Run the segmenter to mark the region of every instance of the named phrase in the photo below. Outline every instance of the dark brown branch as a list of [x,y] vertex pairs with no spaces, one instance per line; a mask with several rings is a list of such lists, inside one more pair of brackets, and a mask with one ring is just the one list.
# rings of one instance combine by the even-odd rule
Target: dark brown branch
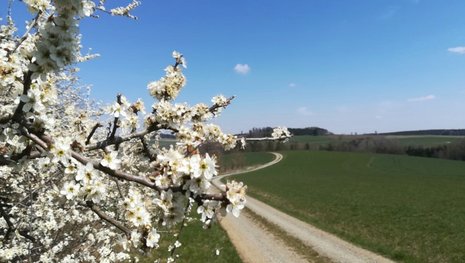
[[72,157],[84,165],[88,164],[86,163],[91,163],[95,169],[104,172],[104,173],[116,178],[134,182],[138,183],[145,186],[149,187],[158,191],[162,190],[155,185],[155,184],[144,177],[130,174],[128,173],[117,170],[113,170],[100,164],[99,162],[93,161],[73,151],[72,150],[71,155]]
[[142,137],[144,136],[140,137],[140,140],[142,144],[143,147],[142,151],[143,149],[144,154],[148,157],[150,161],[152,161],[156,160],[157,156],[151,153],[146,141],[144,137]]
[[92,137],[95,133],[96,131],[99,127],[103,127],[103,125],[99,123],[96,123],[89,134],[85,142],[86,146],[87,145],[89,144]]
[[126,141],[128,141],[132,139],[141,137],[151,132],[151,131],[147,129],[140,132],[127,135],[122,137],[118,136],[117,136],[111,140],[108,139],[86,146],[86,150],[88,151],[100,149],[103,149],[108,146],[116,144],[120,144]]
[[87,208],[88,207],[96,214],[102,219],[114,226],[120,230],[126,235],[128,239],[131,237],[131,230],[115,219],[111,217],[105,213],[97,206],[91,201],[87,201],[86,204]]
[[7,114],[1,117],[0,118],[0,124],[4,124],[8,122],[12,119],[13,114]]
[[[71,151],[71,156],[82,164],[86,165],[91,162],[94,168],[108,175],[118,179],[134,182],[150,188],[160,192],[163,190],[168,190],[170,189],[174,192],[186,192],[180,187],[172,187],[165,189],[160,188],[153,182],[143,176],[134,175],[121,171],[117,170],[113,170],[100,164],[99,162],[91,160],[78,153],[74,151]],[[49,148],[45,141],[52,141],[43,134],[40,138],[34,134],[33,134],[26,131],[22,134],[40,146],[45,149]],[[198,198],[210,200],[222,201],[229,202],[225,194],[205,194],[196,196],[196,201]]]
[[8,158],[3,157],[5,156],[0,156],[0,166],[7,165],[15,165],[16,163],[16,162]]
[[[120,127],[118,123],[119,121],[119,117],[115,117],[114,119],[113,126],[111,133],[108,139],[111,140],[113,140],[116,134],[117,129]],[[122,94],[118,94],[117,97],[117,102],[120,106],[122,105],[122,101],[121,100]]]
[[[78,161],[84,165],[91,162],[95,169],[99,170],[111,176],[128,181],[132,181],[154,189],[160,191],[160,189],[153,183],[147,179],[141,176],[132,175],[121,171],[111,169],[100,164],[99,162],[93,161],[74,151],[71,151],[71,156]],[[47,144],[44,140],[50,140],[47,138],[40,138],[34,134],[23,131],[23,135],[25,136],[37,144],[45,149],[49,148]],[[44,135],[40,137],[46,137]]]
[[[32,76],[33,72],[32,71],[28,71],[24,74],[23,83],[23,91],[22,95],[27,95],[28,92],[30,88],[32,80]],[[20,116],[22,115],[23,107],[25,104],[25,102],[24,102],[20,100],[20,101],[11,119],[17,122],[20,122]],[[10,120],[5,119],[3,123],[5,123],[9,121]]]
[[11,221],[9,214],[4,210],[2,205],[0,205],[0,213],[2,217],[3,217],[7,224],[8,228],[7,232],[5,233],[4,240],[5,240],[9,239],[9,235],[13,232],[14,232],[15,228],[12,222]]
[[174,132],[178,132],[178,130],[174,128],[166,126],[167,125],[159,125],[158,123],[154,123],[149,127],[141,131],[136,133],[132,133],[124,136],[116,136],[112,139],[108,138],[99,142],[87,146],[85,149],[89,151],[99,149],[103,149],[111,145],[120,144],[129,140],[142,137],[152,132],[163,129],[170,130]]

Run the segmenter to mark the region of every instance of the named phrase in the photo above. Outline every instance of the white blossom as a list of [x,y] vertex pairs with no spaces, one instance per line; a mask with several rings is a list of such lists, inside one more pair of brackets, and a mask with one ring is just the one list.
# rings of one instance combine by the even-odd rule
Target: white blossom
[[100,162],[101,165],[109,168],[114,170],[119,168],[121,162],[122,161],[117,158],[118,152],[114,151],[113,152],[105,153],[102,160]]
[[146,246],[151,248],[159,246],[158,245],[158,243],[160,238],[160,234],[158,234],[156,229],[154,228],[153,227],[149,233],[148,233],[146,241]]

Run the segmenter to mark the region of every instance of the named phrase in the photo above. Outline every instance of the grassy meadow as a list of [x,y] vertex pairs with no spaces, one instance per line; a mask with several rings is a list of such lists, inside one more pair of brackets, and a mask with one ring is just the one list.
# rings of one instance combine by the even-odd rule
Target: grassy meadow
[[248,194],[262,200],[279,209],[302,220],[306,221],[343,238],[398,261],[409,262],[465,262],[465,162],[394,155],[330,152],[293,151],[284,153],[284,159],[280,163],[262,170],[237,176],[241,180],[248,184],[249,188]]
[[[234,247],[231,243],[226,233],[219,224],[215,224],[209,229],[203,229],[201,221],[190,222],[181,232],[179,240],[182,244],[181,247],[177,248],[175,253],[180,255],[176,262],[212,262],[224,263],[235,262],[239,263],[241,261]],[[144,256],[140,256],[140,262],[145,263],[152,263],[156,259],[160,257],[167,259],[169,257],[168,246],[176,241],[175,237],[172,235],[164,235],[165,239],[160,240],[160,247],[153,251],[152,255]],[[215,254],[217,248],[220,252],[219,256]]]
[[303,143],[307,143],[310,145],[319,145],[324,146],[329,144],[333,142],[342,141],[348,141],[352,139],[359,138],[382,138],[390,140],[395,143],[397,143],[401,146],[417,146],[430,147],[450,144],[451,143],[459,142],[461,140],[465,140],[465,136],[456,136],[422,135],[385,135],[341,135],[319,136],[303,135],[295,136],[290,139],[290,142]]
[[268,152],[232,152],[221,155],[218,161],[220,172],[233,171],[231,170],[243,169],[247,167],[251,167],[259,165],[270,162],[274,159],[274,155]]
[[426,147],[445,145],[463,140],[465,139],[465,137],[461,136],[386,136],[386,139],[397,141],[400,145],[405,146],[426,146]]
[[[175,262],[206,262],[233,263],[241,261],[234,247],[231,243],[226,233],[219,224],[215,224],[209,229],[202,229],[202,223],[196,220],[183,229],[180,235],[180,241],[183,245],[176,250],[176,254],[180,254],[180,258]],[[219,161],[221,165],[225,165],[229,170],[233,167],[236,169],[254,166],[266,163],[274,159],[274,155],[270,153],[264,152],[251,153],[237,152],[232,152],[222,155]],[[176,240],[173,235],[164,235],[167,239],[161,240],[159,248],[150,256],[141,256],[141,262],[146,263],[153,262],[153,260],[160,257],[165,258],[169,257],[168,246]],[[196,209],[193,209],[191,216],[197,219]],[[217,248],[220,252],[219,257],[215,253]],[[189,244],[189,246],[184,246],[184,244]]]

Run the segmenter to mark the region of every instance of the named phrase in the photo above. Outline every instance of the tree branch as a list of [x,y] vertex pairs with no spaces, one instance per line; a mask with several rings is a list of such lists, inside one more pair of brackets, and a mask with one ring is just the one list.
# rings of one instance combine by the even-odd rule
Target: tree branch
[[87,145],[85,149],[89,151],[93,150],[102,149],[103,149],[108,146],[116,144],[120,144],[123,142],[128,141],[132,139],[137,138],[144,136],[152,131],[153,130],[146,129],[142,131],[137,133],[133,133],[125,136],[119,137],[121,136],[115,136],[112,140],[108,139],[103,140],[94,144]]
[[111,217],[105,213],[96,205],[91,201],[87,201],[86,204],[87,208],[88,207],[96,214],[102,219],[114,226],[120,230],[126,235],[128,239],[131,237],[131,230],[115,219]]
[[92,137],[96,131],[99,127],[103,127],[103,125],[99,123],[96,123],[94,126],[86,139],[85,144],[87,145],[89,144]]
[[[24,74],[23,85],[23,91],[22,95],[27,95],[28,92],[30,88],[32,81],[32,76],[33,72],[29,70]],[[26,103],[20,100],[20,102],[17,107],[12,117],[12,119],[18,122],[18,124],[20,119],[19,119],[22,113],[24,104]]]
[[[277,138],[270,137],[254,138],[244,138],[245,140],[250,142],[257,141],[276,141],[289,139],[291,136],[287,137],[283,137]],[[239,140],[242,138],[238,138]]]
[[4,210],[2,205],[0,205],[0,213],[2,217],[3,217],[7,224],[8,228],[8,229],[5,234],[4,239],[5,240],[9,239],[9,235],[15,230],[15,228],[12,222],[11,222],[9,214]]
[[[153,182],[143,176],[134,175],[118,170],[113,170],[100,164],[99,162],[92,160],[74,151],[71,151],[71,156],[82,164],[86,165],[91,162],[94,168],[108,175],[122,180],[134,182],[150,188],[160,192],[163,190],[170,190],[170,189],[174,192],[186,192],[180,187],[160,188]],[[33,134],[26,131],[22,134],[37,144],[45,149],[49,148],[45,141],[52,141],[48,138],[40,138],[34,134]],[[206,194],[198,195],[196,198],[228,202],[226,195],[222,193],[223,194]],[[43,134],[42,137],[46,137]]]
[[[114,119],[113,126],[111,133],[108,139],[111,140],[113,140],[115,137],[116,132],[119,127],[120,127],[118,123],[119,121],[119,117],[115,117]],[[120,106],[122,105],[121,96],[123,95],[119,94],[117,96],[117,102]],[[117,143],[116,145],[118,145]]]
[[143,147],[143,151],[145,155],[149,158],[150,161],[152,161],[156,160],[157,157],[151,153],[146,141],[143,135],[141,138],[140,136],[140,140],[141,142]]

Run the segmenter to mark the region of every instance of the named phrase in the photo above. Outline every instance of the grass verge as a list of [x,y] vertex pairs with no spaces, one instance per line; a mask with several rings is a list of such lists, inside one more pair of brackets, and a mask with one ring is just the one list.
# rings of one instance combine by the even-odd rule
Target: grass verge
[[[183,229],[179,237],[179,241],[182,243],[181,247],[177,248],[175,254],[179,254],[181,256],[174,262],[204,263],[202,262],[229,263],[240,263],[241,261],[234,247],[231,243],[226,233],[219,224],[215,224],[209,229],[203,229],[201,222],[197,220],[188,224],[188,226]],[[170,255],[167,247],[176,241],[176,237],[172,234],[168,234],[164,233],[163,238],[160,242],[160,248],[153,250],[151,255],[139,255],[140,262],[145,263],[152,263],[156,259],[161,258],[164,263]],[[219,250],[219,255],[216,255],[216,250]]]
[[220,161],[219,159],[220,172],[224,173],[225,172],[235,170],[241,170],[247,167],[251,167],[267,163],[274,160],[274,155],[268,152],[233,152],[222,155]]
[[248,194],[273,206],[282,211],[361,246],[389,257],[397,261],[410,262],[465,262],[465,250],[462,246],[465,242],[465,162],[392,155],[330,152],[315,152],[293,151],[284,153],[284,160],[273,166],[247,174],[235,176],[249,186]]

